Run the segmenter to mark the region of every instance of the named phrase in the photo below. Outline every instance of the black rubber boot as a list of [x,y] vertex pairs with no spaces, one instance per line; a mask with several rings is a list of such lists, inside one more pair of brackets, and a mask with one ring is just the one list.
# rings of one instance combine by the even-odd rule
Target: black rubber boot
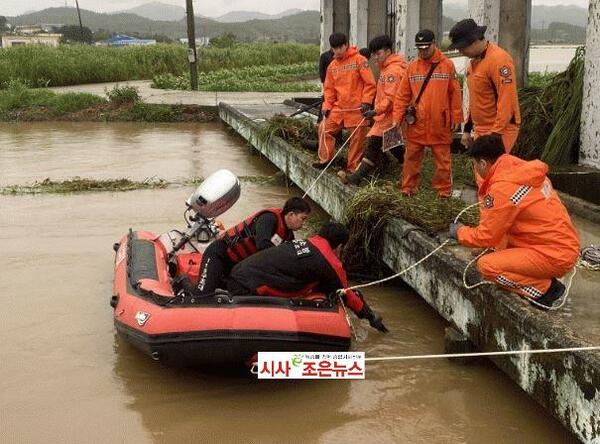
[[553,277],[551,285],[545,294],[535,300],[537,303],[549,308],[553,307],[553,303],[564,295],[566,288],[558,279],[554,278]]
[[400,164],[403,164],[404,160],[405,147],[403,146],[398,146],[391,149],[390,152],[397,160]]
[[359,185],[363,178],[364,178],[374,169],[374,165],[369,159],[363,158],[359,166],[358,170],[351,174],[347,176],[346,180],[348,184],[355,185]]

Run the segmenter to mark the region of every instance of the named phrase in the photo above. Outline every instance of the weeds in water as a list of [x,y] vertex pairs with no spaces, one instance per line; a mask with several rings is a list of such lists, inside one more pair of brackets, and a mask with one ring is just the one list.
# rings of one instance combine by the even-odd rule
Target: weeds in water
[[35,182],[30,185],[15,185],[4,187],[0,189],[0,194],[6,195],[23,194],[46,194],[53,193],[57,194],[90,192],[109,191],[127,191],[143,189],[164,188],[169,184],[164,179],[150,178],[143,181],[133,181],[126,178],[102,180],[74,177],[76,178],[62,181],[54,181],[48,178],[40,182]]

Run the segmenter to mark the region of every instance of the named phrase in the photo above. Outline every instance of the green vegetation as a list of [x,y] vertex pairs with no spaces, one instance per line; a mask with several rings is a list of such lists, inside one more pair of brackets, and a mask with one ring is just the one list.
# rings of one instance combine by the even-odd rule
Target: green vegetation
[[[155,177],[149,178],[142,181],[134,181],[127,178],[111,179],[104,180],[76,177],[71,179],[60,181],[55,181],[48,178],[40,182],[37,181],[31,184],[23,185],[11,185],[0,188],[0,195],[33,194],[57,194],[91,192],[101,192],[130,191],[134,190],[164,188],[174,185],[195,186],[201,183],[204,179],[200,177],[196,177],[184,180],[181,182],[170,182],[164,179]],[[277,173],[272,176],[265,175],[247,176],[239,176],[240,181],[264,186],[271,185],[281,185],[285,183],[285,178],[282,173]]]
[[169,184],[162,179],[151,178],[140,182],[136,181],[132,181],[126,178],[104,180],[86,179],[77,177],[72,179],[61,181],[53,181],[48,178],[40,182],[36,182],[30,185],[15,185],[4,187],[0,189],[0,194],[36,194],[59,193],[77,193],[88,192],[111,191],[128,191],[141,189],[158,188],[164,188]]
[[77,94],[71,93],[59,95],[47,90],[35,90],[27,88],[25,85],[17,81],[10,81],[6,90],[0,91],[0,118],[4,118],[12,111],[31,108],[42,109],[48,113],[49,117],[54,117],[79,111],[83,109],[105,103],[105,99],[91,94]]
[[513,152],[520,157],[527,159],[539,158],[550,165],[562,165],[575,162],[578,156],[580,133],[580,120],[583,92],[584,59],[585,49],[580,46],[566,71],[552,75],[541,75],[534,79],[533,85],[521,89],[519,94],[522,116],[522,121],[519,138]]
[[[183,45],[164,45],[119,48],[78,45],[62,45],[57,48],[42,46],[22,46],[7,48],[0,51],[0,88],[6,88],[11,81],[18,80],[31,87],[58,86],[143,79],[150,79],[160,74],[185,75],[188,71],[187,52]],[[267,65],[278,66],[298,65],[310,62],[314,64],[315,73],[320,48],[316,45],[288,44],[264,44],[240,44],[225,48],[206,47],[199,50],[200,72],[205,73],[221,70],[229,70]],[[269,72],[270,77],[276,76],[277,72]]]
[[137,89],[130,87],[116,87],[106,93],[109,100],[99,96],[83,93],[77,93],[57,94],[44,89],[30,89],[22,83],[17,81],[11,81],[5,90],[0,90],[0,121],[38,121],[55,120],[78,121],[131,121],[156,122],[210,121],[215,118],[214,112],[208,112],[202,107],[191,105],[168,105],[143,103],[140,99]]
[[[226,69],[199,74],[199,89],[206,91],[253,91],[268,92],[272,91],[283,92],[297,92],[320,91],[320,85],[316,82],[303,81],[302,78],[318,78],[317,66],[314,61],[299,64],[268,66],[254,66],[238,69]],[[153,80],[152,87],[163,89],[182,89],[187,90],[191,89],[190,75],[178,76],[167,74],[157,75]]]
[[[459,212],[466,207],[467,203],[459,199],[440,199],[435,191],[431,190],[428,186],[423,187],[419,193],[411,197],[403,196],[399,191],[396,184],[388,182],[382,185],[372,183],[357,190],[346,207],[346,222],[351,233],[345,254],[345,262],[350,270],[375,272],[381,269],[381,261],[383,246],[382,242],[384,229],[391,220],[400,218],[408,221],[430,234],[447,231],[450,222],[454,221]],[[461,219],[463,223],[474,225],[478,224],[478,209],[474,208],[465,213]],[[430,183],[430,175],[424,174],[425,183]],[[365,264],[371,265],[366,271]]]
[[281,137],[290,144],[297,147],[301,147],[304,140],[309,139],[316,140],[318,136],[316,127],[312,120],[308,118],[290,118],[282,114],[274,116],[266,121],[261,127],[259,131],[259,137],[265,144],[273,137]]

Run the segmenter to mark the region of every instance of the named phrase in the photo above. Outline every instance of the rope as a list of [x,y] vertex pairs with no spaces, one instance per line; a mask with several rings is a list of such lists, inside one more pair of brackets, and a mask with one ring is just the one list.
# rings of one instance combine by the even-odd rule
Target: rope
[[[448,239],[424,257],[414,264],[391,276],[365,284],[357,285],[342,289],[338,290],[340,293],[345,292],[348,290],[354,290],[358,289],[365,288],[383,283],[397,278],[401,276],[419,265],[425,261],[447,245],[451,241]],[[456,223],[465,212],[474,207],[479,205],[479,202],[468,206],[459,212],[454,221]]]
[[[360,129],[366,118],[363,118],[341,147],[337,151],[321,172],[308,188],[303,195],[302,198],[305,198],[312,189],[320,179],[339,154],[352,138],[356,132]],[[325,131],[322,131],[322,137],[324,137]]]
[[579,262],[579,266],[582,268],[593,271],[600,271],[600,247],[592,245],[587,247],[582,250]]
[[365,358],[365,362],[390,361],[412,360],[431,359],[454,358],[476,357],[493,356],[521,355],[532,354],[540,354],[559,353],[585,351],[595,351],[600,350],[600,346],[589,346],[587,347],[576,347],[568,348],[546,349],[524,350],[499,351],[495,352],[456,353],[452,354],[415,355],[409,356],[375,357],[377,358]]
[[346,320],[349,326],[353,336],[355,340],[358,340],[354,326],[351,319],[349,315],[341,294],[338,293],[338,297],[339,299],[345,315]]

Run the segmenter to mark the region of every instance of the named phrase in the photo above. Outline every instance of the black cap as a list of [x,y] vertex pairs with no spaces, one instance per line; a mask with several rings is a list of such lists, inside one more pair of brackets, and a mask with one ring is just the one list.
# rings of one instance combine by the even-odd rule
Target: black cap
[[472,19],[464,19],[453,26],[449,33],[449,37],[451,41],[451,45],[449,46],[449,50],[460,49],[469,46],[474,42],[481,39],[484,35],[487,29],[487,26],[478,26],[476,22]]
[[364,47],[366,48],[362,48],[359,50],[359,54],[368,59],[371,57],[371,51],[368,49],[370,48]]
[[416,48],[426,48],[435,42],[435,34],[431,30],[425,29],[418,32],[415,37],[415,42]]

